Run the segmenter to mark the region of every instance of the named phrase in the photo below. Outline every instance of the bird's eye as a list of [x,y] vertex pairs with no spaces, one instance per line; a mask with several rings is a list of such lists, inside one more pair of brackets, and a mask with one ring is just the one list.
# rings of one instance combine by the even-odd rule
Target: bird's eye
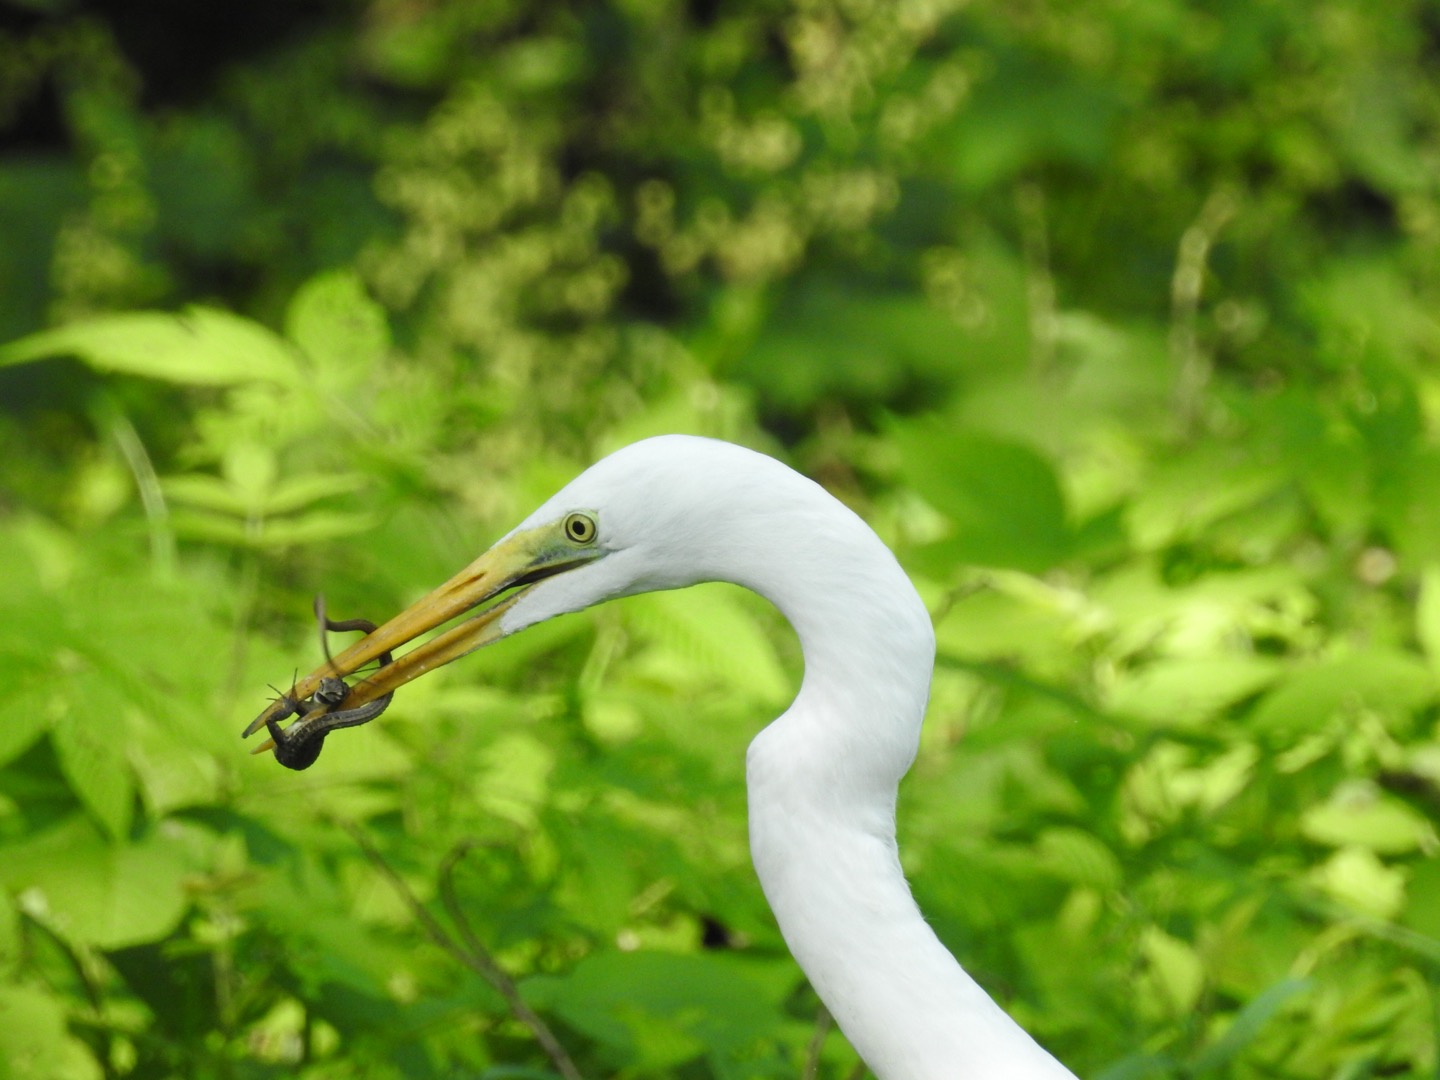
[[597,526],[594,518],[587,514],[577,512],[573,512],[564,519],[563,527],[566,537],[571,541],[578,544],[588,544],[596,538]]

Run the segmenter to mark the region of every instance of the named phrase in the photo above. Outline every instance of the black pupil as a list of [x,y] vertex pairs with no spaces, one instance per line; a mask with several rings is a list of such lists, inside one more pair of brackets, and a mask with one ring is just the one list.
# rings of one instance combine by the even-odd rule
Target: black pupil
[[581,519],[574,519],[571,523],[571,533],[574,538],[584,540],[588,532],[588,523]]

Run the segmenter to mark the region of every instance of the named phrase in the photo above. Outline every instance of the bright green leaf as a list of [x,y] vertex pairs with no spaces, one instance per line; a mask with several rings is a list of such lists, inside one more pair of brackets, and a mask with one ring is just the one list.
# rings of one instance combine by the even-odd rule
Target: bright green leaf
[[1346,847],[1337,851],[1323,864],[1312,871],[1311,880],[1326,894],[1343,905],[1364,914],[1387,920],[1394,918],[1403,908],[1405,900],[1405,875],[1401,869],[1385,865],[1370,849],[1362,847]]
[[1147,964],[1137,988],[1144,995],[1157,994],[1173,1015],[1183,1015],[1193,1009],[1204,986],[1204,969],[1199,956],[1193,946],[1170,935],[1153,925],[1145,928],[1140,937],[1139,952]]
[[55,717],[52,735],[61,769],[75,794],[114,838],[123,837],[128,831],[133,811],[134,781],[124,748],[127,725],[124,717],[115,715],[123,699],[118,699],[113,684],[94,672],[80,671],[68,676],[65,696],[68,706]]
[[243,495],[249,505],[257,505],[265,498],[274,484],[278,473],[278,464],[273,448],[256,442],[236,441],[227,447],[222,458],[222,471],[226,480]]
[[294,384],[299,376],[292,351],[281,339],[259,324],[218,309],[194,307],[179,315],[144,312],[102,316],[41,332],[0,347],[0,367],[61,355],[77,355],[99,370],[147,377],[196,386],[223,386],[263,380]]
[[1440,676],[1440,564],[1433,563],[1426,566],[1422,572],[1420,590],[1415,609],[1416,633],[1432,670]]
[[1421,815],[1399,800],[1367,784],[1351,784],[1341,789],[1328,801],[1305,810],[1300,819],[1301,832],[1310,840],[1336,847],[1356,846],[1383,855],[1398,855],[1413,851],[1423,845],[1436,843],[1435,829]]
[[307,281],[295,294],[286,315],[286,334],[320,367],[333,370],[368,369],[382,359],[391,345],[384,310],[368,296],[358,276],[353,271],[343,270],[320,275]]
[[1158,726],[1193,727],[1212,719],[1225,708],[1265,688],[1280,675],[1284,667],[1275,660],[1250,654],[1237,654],[1160,659],[1118,679],[1108,704],[1116,713],[1139,718]]
[[6,764],[27,749],[47,728],[49,721],[47,708],[50,696],[42,684],[48,673],[46,667],[35,659],[0,653],[0,684],[7,689],[0,697],[0,765]]
[[136,843],[107,841],[82,819],[73,818],[22,842],[0,849],[0,883],[21,896],[26,910],[72,941],[106,949],[116,949],[158,940],[175,928],[189,903],[184,884],[188,868],[183,854],[159,832],[152,832]]
[[1331,719],[1349,710],[1365,707],[1376,710],[1394,730],[1408,727],[1408,712],[1434,696],[1435,680],[1427,668],[1411,655],[1378,648],[1341,657],[1301,670],[1282,682],[1259,702],[1249,724],[1256,733],[1290,737],[1323,729]]
[[64,998],[32,987],[18,986],[0,986],[0,1080],[99,1080],[104,1074],[85,1044],[69,1033]]

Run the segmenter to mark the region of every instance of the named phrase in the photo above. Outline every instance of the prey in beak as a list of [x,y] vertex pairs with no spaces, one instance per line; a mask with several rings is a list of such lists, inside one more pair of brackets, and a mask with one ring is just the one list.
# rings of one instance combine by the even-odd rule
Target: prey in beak
[[[242,738],[266,728],[271,737],[252,752],[273,750],[280,763],[294,769],[305,769],[316,760],[325,736],[335,728],[363,725],[384,711],[396,689],[422,675],[507,635],[501,618],[537,582],[601,557],[594,514],[573,511],[553,523],[512,533],[449,580],[378,628],[364,619],[332,624],[317,612],[329,629],[368,629],[366,636],[293,684],[245,728]],[[394,658],[397,650],[464,613],[488,603],[479,613]],[[344,681],[366,665],[378,661],[381,667],[349,685]],[[287,729],[280,722],[298,713],[304,714]]]

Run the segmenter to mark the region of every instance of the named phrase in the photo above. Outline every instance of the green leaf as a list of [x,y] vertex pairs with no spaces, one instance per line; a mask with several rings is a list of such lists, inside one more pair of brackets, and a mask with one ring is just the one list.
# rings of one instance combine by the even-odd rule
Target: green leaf
[[1405,879],[1402,869],[1385,865],[1370,849],[1362,847],[1345,847],[1337,851],[1324,863],[1313,870],[1310,876],[1315,885],[1332,898],[1352,910],[1384,920],[1393,919],[1403,909],[1405,898]]
[[901,477],[950,521],[953,535],[933,548],[930,560],[940,570],[962,563],[1040,571],[1063,561],[1069,551],[1071,538],[1064,498],[1052,465],[1028,446],[986,435],[948,430],[940,420],[930,419],[895,426],[894,437],[902,457]]
[[638,889],[633,868],[634,852],[630,834],[616,828],[604,817],[592,811],[587,820],[568,825],[561,835],[567,847],[565,859],[568,873],[573,877],[573,889],[567,907],[574,911],[578,922],[594,931],[600,939],[612,939],[624,923],[631,903]]
[[1283,665],[1275,660],[1250,654],[1233,654],[1156,660],[1117,680],[1109,701],[1110,708],[1118,713],[1140,719],[1154,725],[1181,728],[1198,726],[1212,719],[1223,710],[1270,685],[1283,672]]
[[22,657],[13,653],[0,652],[0,686],[7,688],[0,696],[0,766],[5,765],[25,751],[47,728],[49,721],[47,713],[49,694],[42,684],[49,667],[36,658]]
[[1409,712],[1434,696],[1436,681],[1427,668],[1411,655],[1378,647],[1321,663],[1292,675],[1263,698],[1250,719],[1250,727],[1257,733],[1289,737],[1322,729],[1329,720],[1364,706],[1375,710],[1394,731],[1409,728]]
[[1419,595],[1415,607],[1416,633],[1432,671],[1440,676],[1440,564],[1431,563],[1424,568],[1421,575]]
[[758,339],[744,351],[737,364],[746,381],[783,408],[802,409],[827,398],[885,400],[901,392],[919,373],[932,378],[953,378],[954,340],[960,329],[946,313],[913,292],[889,293],[851,283],[811,279],[784,300],[764,323]]
[[70,1035],[63,1000],[59,996],[26,986],[0,986],[0,1080],[99,1080],[104,1074],[84,1043]]
[[1139,1054],[1128,1056],[1107,1066],[1095,1075],[1094,1080],[1171,1080],[1175,1075],[1176,1064],[1173,1058],[1166,1055],[1150,1054]]
[[64,695],[68,706],[56,716],[51,734],[62,772],[76,795],[113,837],[122,837],[128,833],[133,811],[134,781],[124,748],[128,726],[124,717],[115,715],[122,704],[111,681],[92,671],[78,671],[68,676]]
[[1038,838],[1036,853],[1046,870],[1065,881],[1106,891],[1118,888],[1123,878],[1119,859],[1107,846],[1091,833],[1080,829],[1064,827],[1046,829]]
[[11,899],[7,893],[0,889],[0,974],[6,973],[19,956],[21,944],[19,916]]
[[254,493],[244,492],[228,480],[201,472],[163,478],[161,484],[166,497],[172,502],[241,519],[257,516],[283,515],[301,511],[321,500],[354,492],[367,486],[369,482],[364,476],[352,473],[334,474],[310,474],[281,478],[266,490]]
[[320,500],[359,491],[370,484],[370,479],[360,473],[346,473],[326,474],[314,473],[281,477],[264,499],[262,509],[264,513],[272,515],[293,513],[303,509]]
[[968,660],[987,659],[1003,663],[1021,663],[1030,676],[1037,677],[1069,672],[1074,666],[1075,642],[1086,636],[1088,613],[1085,606],[1075,604],[1073,595],[1053,588],[1031,575],[1006,572],[987,575],[987,587],[959,597],[936,625],[937,647],[940,657]]
[[102,316],[34,334],[0,348],[0,367],[61,355],[76,355],[100,371],[137,375],[190,385],[225,386],[265,380],[289,384],[300,380],[293,352],[283,341],[261,325],[222,310],[193,306],[183,314],[133,313]]
[[178,738],[168,725],[140,724],[135,727],[128,751],[146,807],[152,817],[159,818],[180,807],[209,805],[223,785],[223,774],[217,758],[188,739]]
[[1270,986],[1247,1003],[1237,1014],[1219,1038],[1199,1055],[1193,1066],[1193,1074],[1201,1076],[1226,1070],[1245,1048],[1252,1044],[1265,1027],[1291,999],[1311,989],[1314,983],[1308,979],[1286,978]]
[[161,939],[177,926],[189,903],[184,885],[188,869],[183,853],[156,831],[135,843],[116,843],[105,840],[83,818],[73,818],[19,843],[0,848],[0,883],[25,897],[26,910],[71,941],[105,949],[118,949]]
[[773,704],[786,700],[795,689],[779,661],[772,643],[734,587],[714,584],[687,589],[647,594],[630,599],[625,606],[625,621],[646,644],[649,653],[639,659],[636,670],[673,682],[703,677],[725,684],[727,689],[760,703]]
[[488,747],[481,760],[482,770],[476,786],[482,804],[488,812],[527,827],[533,826],[537,811],[545,802],[555,761],[554,752],[539,739],[523,731],[515,731],[499,737]]
[[244,519],[253,511],[246,497],[229,482],[216,476],[196,473],[181,476],[163,477],[160,482],[163,493],[170,502]]
[[322,369],[369,369],[384,357],[390,346],[390,336],[384,310],[368,296],[357,274],[350,270],[342,270],[316,276],[304,284],[295,294],[286,315],[286,334]]
[[377,522],[376,516],[368,513],[351,513],[316,509],[296,517],[284,518],[268,518],[254,523],[225,514],[206,513],[198,510],[175,512],[171,520],[176,533],[187,538],[263,550],[310,544],[362,534],[374,528]]
[[1412,872],[1407,891],[1407,905],[1403,918],[1404,926],[1440,942],[1440,860],[1430,858],[1421,860],[1412,867]]
[[258,442],[237,440],[232,442],[225,448],[221,463],[223,476],[245,499],[248,505],[257,505],[264,499],[274,484],[279,470],[279,465],[274,450],[269,446]]
[[386,999],[386,982],[400,972],[407,972],[413,959],[402,944],[375,932],[359,920],[335,878],[308,855],[301,855],[253,882],[253,904],[268,931],[276,935],[283,943],[292,975],[308,994],[319,995],[323,988],[363,998]]
[[1229,516],[1255,505],[1285,483],[1285,474],[1271,462],[1257,459],[1243,447],[1226,444],[1203,444],[1184,456],[1157,459],[1129,506],[1128,521],[1138,547],[1150,551],[1203,532]]
[[1137,989],[1150,1006],[1164,1004],[1171,1015],[1185,1015],[1195,1007],[1204,985],[1204,970],[1199,955],[1191,944],[1170,935],[1152,924],[1141,932],[1137,952],[1147,964],[1141,974]]
[[1309,808],[1300,817],[1300,829],[1303,835],[1316,842],[1336,847],[1357,846],[1382,855],[1401,855],[1435,842],[1435,830],[1425,818],[1406,804],[1368,783],[1345,784],[1328,802]]
[[521,989],[529,1004],[557,1013],[570,1025],[617,1051],[644,1070],[671,1068],[706,1052],[721,1053],[743,1051],[756,1041],[777,1034],[782,1017],[778,1005],[788,987],[759,968],[731,958],[705,954],[613,951],[593,954],[580,962],[566,977],[540,976],[525,980]]

